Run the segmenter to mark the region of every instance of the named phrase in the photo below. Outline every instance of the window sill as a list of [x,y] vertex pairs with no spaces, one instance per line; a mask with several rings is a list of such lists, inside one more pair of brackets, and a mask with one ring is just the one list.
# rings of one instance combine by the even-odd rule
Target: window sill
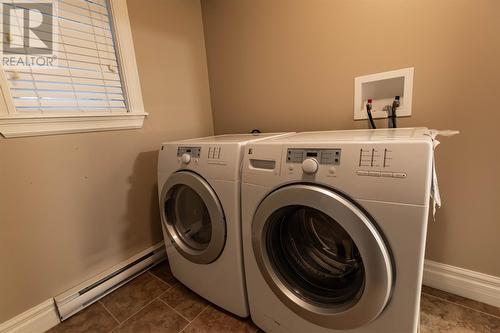
[[14,117],[5,116],[0,118],[0,133],[6,138],[24,137],[57,134],[62,134],[88,132],[113,130],[134,129],[142,128],[144,120],[148,113],[130,113],[122,114],[104,114],[58,115],[31,115],[23,116],[17,115]]

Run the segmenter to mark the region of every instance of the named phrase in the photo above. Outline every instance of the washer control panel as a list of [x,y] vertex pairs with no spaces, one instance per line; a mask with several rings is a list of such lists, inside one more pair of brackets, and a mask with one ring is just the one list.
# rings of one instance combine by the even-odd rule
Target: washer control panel
[[391,163],[393,159],[393,151],[387,148],[382,149],[378,148],[361,148],[359,152],[359,167],[382,167],[384,168],[391,167]]
[[177,157],[181,157],[184,155],[188,155],[192,157],[193,158],[199,158],[201,153],[201,147],[178,147],[177,152]]
[[287,163],[301,163],[305,160],[314,158],[319,164],[332,165],[340,165],[341,155],[341,149],[297,149],[287,149],[287,157],[286,159]]
[[222,148],[223,147],[218,146],[214,146],[212,147],[208,147],[208,159],[217,160],[221,158]]
[[395,161],[393,154],[393,150],[388,148],[374,147],[364,147],[359,150],[358,170],[355,172],[359,176],[383,177],[392,178],[407,178],[407,173],[398,169],[392,170],[394,167],[393,165]]
[[394,178],[406,178],[407,176],[408,175],[404,172],[379,171],[359,170],[355,173],[359,176],[383,177]]

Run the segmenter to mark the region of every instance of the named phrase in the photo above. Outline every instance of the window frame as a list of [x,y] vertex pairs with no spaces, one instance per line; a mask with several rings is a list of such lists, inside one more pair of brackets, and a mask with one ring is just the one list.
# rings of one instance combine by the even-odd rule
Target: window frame
[[127,112],[117,113],[86,112],[77,114],[67,113],[23,114],[17,111],[14,105],[7,78],[4,70],[0,67],[0,134],[7,138],[60,134],[143,128],[144,118],[149,114],[145,113],[139,76],[126,0],[108,0],[117,57],[124,95],[126,100]]

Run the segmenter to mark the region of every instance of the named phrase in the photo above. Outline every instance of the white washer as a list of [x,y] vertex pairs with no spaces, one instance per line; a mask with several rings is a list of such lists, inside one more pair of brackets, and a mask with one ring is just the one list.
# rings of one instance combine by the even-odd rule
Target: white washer
[[217,136],[167,143],[163,144],[159,153],[158,166],[158,183],[162,224],[167,253],[173,275],[181,282],[201,296],[227,310],[242,317],[248,316],[248,309],[243,269],[241,233],[240,189],[241,181],[241,165],[246,143],[283,135],[283,132],[273,134],[250,134]]
[[242,223],[245,270],[251,316],[256,324],[267,332],[293,332],[406,333],[417,332],[419,321],[419,309],[433,158],[433,145],[426,128],[410,129],[367,130],[301,133],[286,137],[249,144],[246,149],[242,179]]

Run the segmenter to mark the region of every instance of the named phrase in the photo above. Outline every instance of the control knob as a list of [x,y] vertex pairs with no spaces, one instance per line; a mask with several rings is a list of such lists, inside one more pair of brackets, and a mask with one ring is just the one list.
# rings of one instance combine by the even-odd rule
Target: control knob
[[302,163],[302,169],[304,173],[309,174],[313,174],[317,172],[319,166],[317,160],[313,158],[306,158]]
[[182,163],[187,164],[189,164],[191,160],[191,158],[190,154],[184,153],[181,157],[181,159]]

